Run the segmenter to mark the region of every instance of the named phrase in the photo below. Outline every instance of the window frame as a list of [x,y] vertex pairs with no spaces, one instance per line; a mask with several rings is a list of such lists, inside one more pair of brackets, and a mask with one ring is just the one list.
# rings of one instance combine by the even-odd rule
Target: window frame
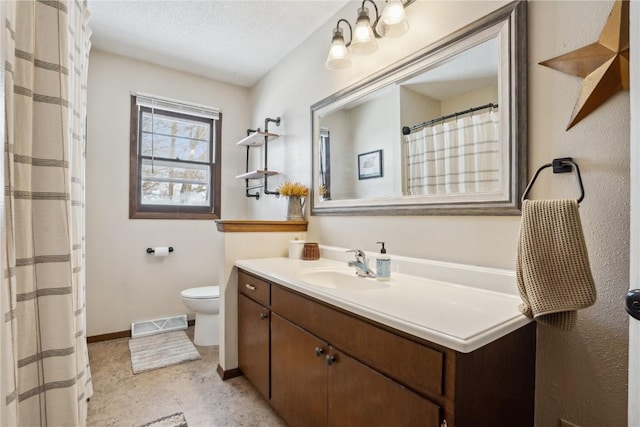
[[[129,219],[220,219],[221,199],[221,135],[222,115],[221,111],[217,119],[208,119],[188,114],[165,110],[161,108],[155,108],[155,112],[160,112],[165,116],[205,122],[211,121],[209,164],[211,169],[209,188],[209,206],[193,206],[154,204],[141,204],[142,188],[142,179],[141,175],[143,156],[140,155],[140,137],[142,130],[140,124],[140,112],[144,110],[152,111],[147,107],[138,105],[136,95],[131,95],[130,151],[129,202]],[[206,163],[196,162],[202,164]]]

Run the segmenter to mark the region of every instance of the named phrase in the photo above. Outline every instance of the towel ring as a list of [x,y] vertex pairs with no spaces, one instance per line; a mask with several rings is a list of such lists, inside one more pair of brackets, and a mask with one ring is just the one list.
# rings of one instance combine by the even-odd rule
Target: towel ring
[[567,158],[561,158],[553,159],[552,163],[545,164],[538,169],[524,191],[521,201],[526,200],[527,196],[541,171],[549,167],[553,167],[553,173],[566,173],[571,172],[575,167],[576,175],[576,180],[581,192],[580,196],[577,200],[578,203],[582,202],[585,196],[585,194],[580,172],[578,165],[569,157]]

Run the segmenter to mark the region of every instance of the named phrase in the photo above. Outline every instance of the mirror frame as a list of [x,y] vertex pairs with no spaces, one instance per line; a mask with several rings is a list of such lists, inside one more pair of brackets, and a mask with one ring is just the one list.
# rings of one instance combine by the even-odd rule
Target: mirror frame
[[[527,173],[527,31],[526,0],[517,0],[506,5],[421,50],[316,103],[311,106],[311,142],[312,146],[311,189],[311,215],[520,215],[520,197],[526,185]],[[474,46],[480,36],[500,24],[503,30],[507,35],[507,40],[501,41],[501,47],[507,45],[509,53],[506,64],[502,60],[500,78],[508,80],[500,87],[507,87],[510,93],[506,96],[500,96],[500,109],[507,112],[500,118],[509,117],[508,135],[501,135],[501,140],[508,138],[510,172],[509,177],[508,200],[493,202],[460,201],[449,203],[423,201],[424,196],[402,196],[381,198],[336,200],[321,201],[319,191],[319,134],[320,130],[318,114],[320,110],[331,111],[347,103],[400,80],[404,80],[437,63],[443,56],[459,46]],[[465,50],[465,48],[456,50],[454,54]],[[508,97],[508,103],[502,102]]]

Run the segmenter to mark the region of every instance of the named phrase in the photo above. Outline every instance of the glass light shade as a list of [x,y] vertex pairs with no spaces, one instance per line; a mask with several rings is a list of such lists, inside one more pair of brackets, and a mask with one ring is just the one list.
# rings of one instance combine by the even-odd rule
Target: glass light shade
[[386,4],[378,23],[376,26],[376,32],[383,37],[398,37],[403,35],[409,30],[409,24],[406,19],[406,15],[403,4],[400,0],[389,0]]
[[363,55],[373,53],[377,48],[377,43],[370,22],[368,11],[366,7],[358,9],[358,18],[356,22],[352,41],[350,47],[351,53],[358,55]]
[[325,63],[326,68],[333,70],[337,70],[349,68],[351,65],[351,61],[349,52],[345,44],[341,29],[333,29],[333,37],[328,56]]

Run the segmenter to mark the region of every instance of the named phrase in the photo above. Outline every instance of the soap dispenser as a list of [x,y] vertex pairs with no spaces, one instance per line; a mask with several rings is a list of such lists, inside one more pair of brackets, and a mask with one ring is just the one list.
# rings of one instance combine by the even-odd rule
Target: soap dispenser
[[380,254],[377,258],[376,263],[376,279],[383,281],[390,280],[390,265],[391,263],[390,256],[386,254],[385,242],[375,242],[382,245],[380,252]]

